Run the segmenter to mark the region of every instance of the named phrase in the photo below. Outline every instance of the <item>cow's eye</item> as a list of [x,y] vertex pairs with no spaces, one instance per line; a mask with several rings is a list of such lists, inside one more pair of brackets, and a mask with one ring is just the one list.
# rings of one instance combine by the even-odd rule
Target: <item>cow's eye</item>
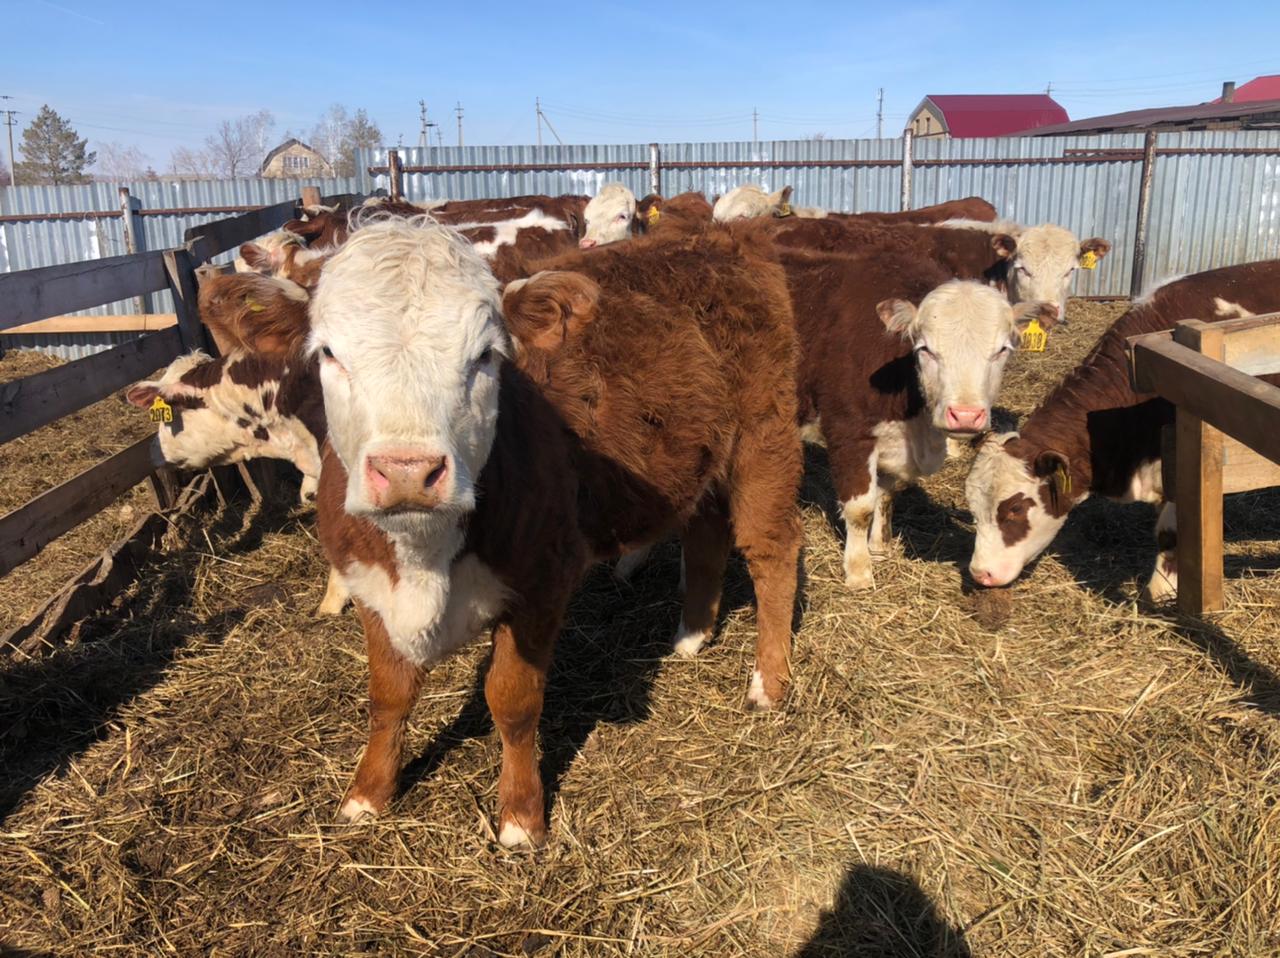
[[624,212],[618,215],[617,220],[621,221],[629,219],[628,214]]
[[323,357],[330,360],[334,359],[334,355],[331,349],[327,346],[323,346],[320,350]]
[[1023,265],[1019,264],[1017,267],[1017,271],[1021,274],[1029,278],[1032,276],[1031,272]]
[[915,347],[916,357],[925,356],[936,359],[936,355],[927,345],[921,344]]
[[480,353],[476,361],[478,365],[487,365],[492,361],[494,354],[492,347],[488,347]]

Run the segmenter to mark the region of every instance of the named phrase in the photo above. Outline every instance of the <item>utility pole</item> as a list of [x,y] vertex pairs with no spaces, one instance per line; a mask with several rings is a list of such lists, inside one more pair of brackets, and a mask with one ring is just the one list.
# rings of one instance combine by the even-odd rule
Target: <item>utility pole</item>
[[878,140],[883,137],[883,103],[884,93],[883,88],[878,88],[876,124],[876,135]]
[[461,147],[464,145],[463,138],[463,109],[459,100],[455,108],[457,119],[458,146]]
[[535,97],[535,107],[537,127],[537,144],[539,148],[543,146],[542,137],[541,123],[542,113],[540,105],[540,98]]
[[[7,110],[2,111],[6,114],[5,124],[8,128],[8,136],[11,184],[16,186],[17,182],[16,159],[14,151],[13,136],[13,128],[15,125],[14,115],[19,111]],[[12,100],[13,96],[0,95],[0,100]]]
[[541,128],[544,123],[560,145],[564,145],[562,140],[546,115],[541,109],[540,102],[540,98],[535,98],[535,102],[538,122],[538,146],[542,147],[542,135]]
[[437,146],[441,148],[443,147],[443,133],[439,126],[435,124],[431,124],[437,127],[435,131],[437,142]]
[[434,122],[428,120],[427,108],[424,100],[419,99],[420,111],[420,130],[419,147],[425,149],[430,147],[430,137],[429,128],[439,126]]
[[1046,87],[1046,95],[1052,96],[1052,84],[1050,80]]
[[753,127],[753,145],[758,145],[758,112],[757,108],[753,107],[752,119]]

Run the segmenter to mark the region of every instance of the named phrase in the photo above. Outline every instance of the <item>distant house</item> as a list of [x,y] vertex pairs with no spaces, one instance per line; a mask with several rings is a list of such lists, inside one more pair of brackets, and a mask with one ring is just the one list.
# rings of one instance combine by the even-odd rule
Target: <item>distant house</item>
[[290,138],[269,152],[263,161],[259,175],[264,178],[300,178],[331,177],[335,175],[332,165],[317,151],[295,138]]
[[1005,136],[1021,134],[1042,126],[1065,123],[1069,118],[1064,108],[1047,94],[1014,94],[1010,95],[927,95],[913,112],[907,126],[916,138],[935,137],[969,138]]
[[1234,82],[1226,82],[1223,86],[1223,96],[1212,101],[1214,103],[1246,103],[1264,101],[1280,100],[1280,74],[1259,76],[1237,88]]

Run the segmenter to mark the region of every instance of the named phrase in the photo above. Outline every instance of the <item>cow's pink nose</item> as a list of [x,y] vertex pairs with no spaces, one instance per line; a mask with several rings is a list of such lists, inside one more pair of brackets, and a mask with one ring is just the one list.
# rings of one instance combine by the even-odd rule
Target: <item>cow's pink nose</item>
[[595,247],[597,244],[597,240],[585,237],[579,240],[579,246],[583,249],[589,249]]
[[979,584],[985,587],[993,587],[999,585],[996,577],[992,572],[985,570],[971,569],[971,573],[975,581]]
[[448,462],[445,456],[371,455],[365,459],[365,478],[374,506],[384,510],[396,508],[431,509],[438,505],[441,499],[443,482],[448,470]]
[[984,407],[951,405],[946,408],[946,421],[948,429],[959,431],[979,431],[985,424],[988,416]]

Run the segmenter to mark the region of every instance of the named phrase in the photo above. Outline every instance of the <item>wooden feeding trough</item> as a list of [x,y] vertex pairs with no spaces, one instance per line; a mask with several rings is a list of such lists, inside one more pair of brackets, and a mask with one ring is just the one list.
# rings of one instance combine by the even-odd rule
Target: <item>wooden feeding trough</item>
[[1258,377],[1280,372],[1280,312],[1219,322],[1183,321],[1172,331],[1133,337],[1130,341],[1132,383],[1137,392],[1158,394],[1176,406],[1176,423],[1166,434],[1163,460],[1165,493],[1176,501],[1177,520],[1178,608],[1194,615],[1223,610],[1223,537],[1222,498],[1226,494],[1280,486],[1280,389]]

